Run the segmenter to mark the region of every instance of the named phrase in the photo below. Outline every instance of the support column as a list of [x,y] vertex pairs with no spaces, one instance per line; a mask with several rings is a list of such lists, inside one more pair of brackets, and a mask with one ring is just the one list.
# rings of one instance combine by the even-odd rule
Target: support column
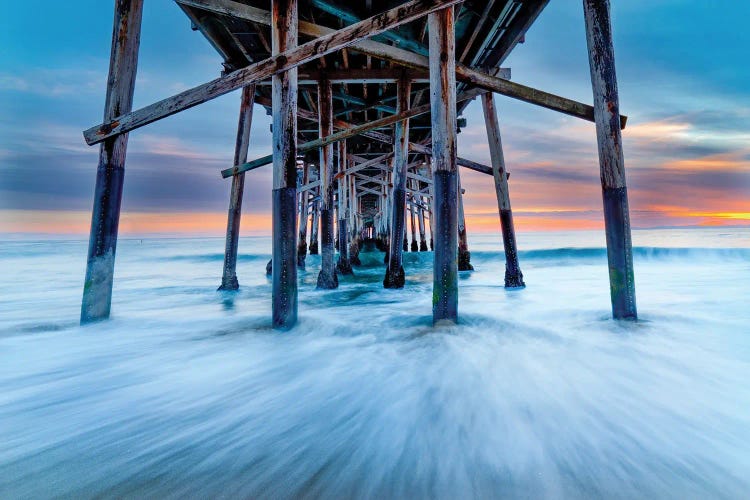
[[[408,161],[409,127],[409,118],[395,123],[394,135],[393,186],[391,193],[391,228],[387,266],[383,284],[385,288],[402,288],[405,283],[405,276],[403,266],[402,249],[402,242],[405,236],[406,177]],[[404,76],[397,82],[397,113],[402,113],[410,108],[411,82]]]
[[[310,255],[319,255],[319,245],[318,241],[319,227],[320,194],[320,188],[315,188],[314,193],[314,199],[312,203],[312,209],[309,251]],[[318,179],[320,179],[320,175],[318,172]]]
[[[296,249],[297,168],[296,163],[297,135],[297,68],[272,75],[273,141],[272,254],[272,315],[274,328],[291,328],[297,322],[298,295],[297,284]],[[271,25],[272,51],[273,56],[297,47],[297,0],[272,0],[272,21]]]
[[521,288],[525,286],[518,260],[516,241],[510,200],[509,196],[508,175],[503,152],[499,125],[493,92],[482,94],[482,103],[493,171],[493,175],[499,211],[506,263],[505,288]]
[[[321,270],[318,277],[317,284],[317,289],[334,289],[338,287],[338,279],[335,267],[334,258],[334,215],[332,182],[333,178],[333,144],[329,144],[320,148],[320,170],[321,188],[320,207],[321,245],[322,249]],[[333,133],[332,92],[331,82],[327,79],[321,81],[318,85],[319,130],[321,139]]]
[[[128,137],[127,133],[107,139],[101,143],[95,191],[85,279],[80,320],[82,324],[109,318],[110,314],[115,258],[124,176],[124,170]],[[131,111],[138,58],[143,0],[116,0],[104,116],[105,123]]]
[[637,319],[631,234],[623,152],[620,124],[619,102],[612,37],[609,0],[583,0],[594,105],[594,114],[596,126],[604,210],[612,310],[614,319]]
[[[297,249],[297,265],[300,269],[304,269],[307,251],[307,233],[308,205],[309,191],[305,191],[300,194],[299,221],[298,225],[299,231]],[[304,185],[308,184],[309,180],[309,168],[306,162],[303,166],[302,183]]]
[[458,198],[458,271],[472,271],[474,269],[470,262],[470,252],[468,248],[468,243],[466,226],[463,199],[464,190],[462,188],[460,182],[460,173],[459,175]]
[[339,154],[338,191],[338,218],[339,258],[337,264],[337,270],[343,275],[352,275],[353,273],[348,251],[349,247],[348,221],[349,217],[348,198],[348,187],[346,184],[348,180],[348,176],[346,176],[347,163],[346,140],[338,142],[339,150]]
[[456,156],[456,100],[454,10],[450,7],[430,14],[428,19],[429,41],[429,57],[432,135],[434,199],[434,236],[433,323],[450,322],[457,322],[458,291],[457,258],[457,220],[458,182]]
[[[417,241],[416,234],[416,226],[415,217],[416,205],[417,199],[412,195],[412,203],[409,208],[410,217],[411,239],[411,245],[410,250],[413,252],[417,252],[419,248]],[[414,186],[415,182],[411,184]]]
[[350,229],[350,233],[351,241],[349,251],[351,264],[357,266],[361,265],[361,261],[359,258],[359,253],[361,237],[361,228],[358,220],[359,204],[359,198],[357,197],[355,179],[353,175],[347,175],[348,183],[350,206],[349,204],[350,214],[350,219],[352,226]]
[[[239,285],[236,273],[236,266],[238,250],[238,245],[244,187],[245,172],[232,176],[232,181],[228,214],[222,282],[218,290],[229,291],[234,291],[238,289]],[[247,162],[255,89],[255,83],[243,88],[242,92],[233,166]]]
[[[420,205],[418,209],[418,219],[420,238],[419,249],[420,253],[428,250],[426,239],[425,218],[425,208],[424,206],[425,202],[424,197],[420,196],[419,199]],[[418,187],[421,187],[421,183],[417,183]]]

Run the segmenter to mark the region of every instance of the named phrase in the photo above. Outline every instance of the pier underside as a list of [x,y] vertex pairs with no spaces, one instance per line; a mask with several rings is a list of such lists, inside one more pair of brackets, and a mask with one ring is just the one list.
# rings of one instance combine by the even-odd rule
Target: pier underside
[[[402,252],[435,250],[433,321],[457,321],[457,272],[471,270],[459,166],[487,174],[487,188],[496,192],[506,258],[505,286],[512,289],[525,286],[517,255],[508,181],[493,94],[497,93],[597,123],[614,314],[615,318],[636,318],[628,212],[620,134],[626,118],[619,115],[610,28],[608,0],[585,0],[594,107],[512,82],[510,70],[501,66],[544,9],[549,0],[435,0],[343,2],[339,0],[276,0],[272,1],[175,0],[195,29],[201,33],[222,57],[223,74],[215,80],[136,111],[130,111],[133,88],[117,84],[135,77],[142,0],[117,0],[105,123],[83,132],[88,144],[101,143],[103,153],[117,146],[114,164],[104,153],[100,165],[96,205],[120,188],[128,132],[234,90],[243,89],[234,162],[220,173],[232,185],[221,289],[231,291],[240,287],[236,266],[244,176],[258,168],[274,169],[273,258],[270,268],[274,285],[273,326],[288,329],[297,321],[297,267],[304,267],[307,252],[323,254],[318,288],[336,288],[339,274],[356,274],[360,246],[372,243],[385,252],[383,285],[387,288],[402,288],[409,275],[402,258]],[[119,202],[94,211],[82,321],[102,319],[109,316]],[[460,157],[455,136],[465,124],[460,114],[472,100],[482,100],[491,159],[489,166]],[[273,117],[273,152],[264,158],[247,158],[252,104],[263,106]],[[112,170],[119,173],[119,187],[102,184]],[[114,105],[118,95],[125,96],[126,107]],[[98,245],[103,233],[110,244]],[[101,225],[100,218],[115,222]]]

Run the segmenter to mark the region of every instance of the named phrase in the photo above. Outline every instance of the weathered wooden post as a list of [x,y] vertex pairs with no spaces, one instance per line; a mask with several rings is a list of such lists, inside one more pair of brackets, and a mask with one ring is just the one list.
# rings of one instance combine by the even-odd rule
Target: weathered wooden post
[[359,259],[359,255],[361,235],[361,230],[358,218],[359,206],[359,199],[357,196],[355,178],[351,175],[347,175],[349,194],[349,207],[351,226],[350,230],[351,240],[349,251],[350,263],[357,266],[361,265],[361,260]]
[[[328,144],[320,148],[320,175],[321,185],[320,208],[321,243],[322,249],[321,269],[317,281],[317,289],[334,289],[338,287],[338,280],[334,260],[334,234],[333,191],[332,187],[333,175],[333,144]],[[331,82],[325,79],[318,84],[319,133],[321,138],[333,134],[332,89]]]
[[459,176],[458,203],[458,271],[472,271],[474,269],[470,262],[470,252],[468,246],[468,242],[465,218],[463,199],[464,190],[462,188],[460,182],[460,173]]
[[352,275],[353,273],[348,251],[349,247],[348,222],[349,215],[348,210],[348,186],[346,185],[348,178],[346,174],[347,165],[346,140],[338,142],[339,150],[339,168],[337,184],[338,186],[338,218],[339,257],[336,268],[343,275]]
[[[415,220],[416,202],[416,198],[413,196],[411,197],[412,202],[409,208],[410,217],[411,239],[411,246],[410,251],[414,252],[418,251],[418,245],[416,237],[416,224]],[[411,183],[413,187],[415,183]]]
[[493,175],[499,211],[506,263],[505,280],[505,288],[511,288],[525,287],[518,259],[515,233],[509,193],[507,168],[505,164],[497,113],[493,93],[482,94],[482,103],[493,171]]
[[[232,177],[226,236],[225,251],[222,280],[219,290],[226,291],[233,291],[239,288],[236,272],[238,245],[244,187],[245,173],[243,172]],[[243,88],[242,92],[234,157],[234,165],[238,165],[247,161],[255,89],[255,85],[251,84]]]
[[[402,288],[405,283],[402,254],[402,242],[405,237],[406,178],[408,161],[409,127],[409,118],[396,122],[394,133],[393,186],[391,193],[391,233],[387,266],[383,284],[385,288]],[[397,113],[401,113],[409,109],[410,103],[411,82],[404,74],[397,84]]]
[[[307,233],[308,205],[309,191],[307,190],[300,193],[299,219],[298,228],[299,231],[297,249],[297,266],[304,270],[307,251]],[[303,163],[303,167],[302,184],[305,185],[309,183],[309,168],[307,163]]]
[[620,123],[619,102],[612,37],[609,0],[583,0],[594,105],[594,116],[596,125],[603,199],[612,309],[614,319],[637,319],[630,223]]
[[[273,144],[272,253],[272,309],[273,327],[278,328],[290,328],[296,323],[298,305],[296,251],[297,166],[296,161],[297,133],[297,68],[272,75]],[[297,47],[298,35],[297,0],[272,0],[272,21],[271,26],[273,56]]]
[[429,60],[431,107],[434,199],[434,236],[433,323],[456,322],[458,317],[457,228],[458,183],[456,157],[456,108],[454,9],[450,7],[430,14],[428,19],[429,41]]
[[[420,238],[419,249],[420,253],[428,250],[426,239],[425,218],[425,208],[424,206],[425,202],[424,197],[419,196],[420,205],[418,211],[418,219]],[[422,184],[419,182],[418,186]]]
[[[312,208],[309,251],[310,255],[319,255],[319,250],[318,238],[319,230],[319,220],[320,198],[320,187],[314,189]],[[318,179],[320,179],[320,171],[318,171]]]
[[[128,134],[124,133],[107,139],[101,143],[95,191],[85,280],[80,318],[81,324],[109,318],[110,314],[115,258],[122,194]],[[104,123],[131,111],[138,58],[143,0],[116,0],[115,7],[110,62],[104,113]]]

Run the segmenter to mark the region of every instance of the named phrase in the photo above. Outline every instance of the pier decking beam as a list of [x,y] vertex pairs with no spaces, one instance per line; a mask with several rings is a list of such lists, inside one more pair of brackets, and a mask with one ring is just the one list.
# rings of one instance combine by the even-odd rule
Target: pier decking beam
[[[339,30],[331,30],[315,39],[297,47],[296,45],[283,53],[272,54],[270,58],[258,62],[201,85],[197,86],[133,112],[126,112],[85,131],[83,136],[90,146],[107,138],[135,129],[220,96],[244,86],[286,71],[346,47],[366,38],[418,19],[444,6],[458,3],[462,0],[412,0],[397,7]],[[243,9],[262,14],[262,24],[271,25],[273,31],[273,14],[235,2],[228,2],[236,9]],[[217,0],[202,2],[179,2],[184,5],[191,5],[213,11],[224,2]]]
[[[402,288],[405,283],[401,239],[405,232],[406,179],[408,159],[409,127],[409,118],[396,122],[394,133],[393,185],[391,193],[391,225],[392,229],[389,247],[389,258],[383,283],[384,288]],[[403,113],[410,108],[411,81],[404,77],[397,83],[397,113]]]
[[[122,134],[104,141],[100,147],[85,279],[80,320],[82,324],[109,318],[110,314],[115,258],[124,176],[124,172],[128,135]],[[138,59],[143,0],[116,0],[115,7],[110,62],[104,113],[104,121],[108,122],[131,111]]]
[[[236,274],[236,267],[243,195],[244,191],[244,173],[232,178],[228,215],[222,281],[219,290],[226,291],[233,291],[240,288]],[[241,100],[234,157],[235,164],[246,161],[248,152],[255,90],[255,85],[251,84],[243,88],[241,95]]]
[[433,275],[433,323],[456,322],[458,301],[457,248],[457,224],[458,180],[456,160],[456,92],[454,8],[447,8],[428,15],[431,118],[432,124],[433,197],[435,240]]
[[[298,297],[297,282],[296,249],[297,165],[296,161],[297,147],[297,71],[296,67],[286,71],[274,74],[272,80],[273,118],[273,186],[272,209],[272,316],[274,328],[291,328],[297,322]],[[274,57],[297,48],[297,36],[298,13],[297,0],[272,0],[272,15],[273,21],[271,25],[272,51]]]
[[623,152],[620,125],[619,102],[612,37],[609,0],[583,0],[590,68],[593,93],[604,210],[612,310],[614,319],[637,319],[631,234]]
[[494,95],[489,93],[482,96],[482,103],[492,165],[495,188],[499,211],[506,263],[505,278],[505,288],[516,288],[525,287],[522,274],[518,260],[515,231],[509,193],[507,168],[505,164],[497,112],[494,100]]
[[[333,183],[333,162],[334,158],[333,143],[328,143],[320,149],[320,178],[321,182],[320,211],[321,251],[322,252],[321,267],[317,281],[317,289],[334,289],[338,287],[338,279],[334,261],[334,214],[332,181]],[[330,81],[322,80],[318,87],[318,110],[320,117],[319,128],[321,139],[333,134],[332,91],[332,86]]]

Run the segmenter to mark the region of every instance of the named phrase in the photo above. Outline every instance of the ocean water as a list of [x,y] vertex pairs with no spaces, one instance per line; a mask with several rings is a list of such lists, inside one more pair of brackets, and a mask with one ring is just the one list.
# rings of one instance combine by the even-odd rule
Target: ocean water
[[120,240],[111,321],[84,327],[77,326],[86,252],[86,241],[0,240],[0,498],[96,497],[169,498],[197,497],[266,498],[747,498],[750,491],[750,231],[739,229],[634,231],[638,323],[611,321],[604,242],[602,233],[519,233],[520,262],[528,288],[520,291],[503,290],[504,261],[498,234],[470,238],[474,272],[460,274],[460,325],[435,329],[431,325],[432,253],[406,253],[407,284],[403,290],[382,290],[382,253],[361,253],[363,264],[334,291],[315,291],[320,258],[308,255],[306,271],[300,273],[299,325],[285,334],[270,329],[270,282],[264,272],[271,248],[269,238],[243,238],[238,266],[241,290],[234,294],[217,292],[224,250],[222,238]]

